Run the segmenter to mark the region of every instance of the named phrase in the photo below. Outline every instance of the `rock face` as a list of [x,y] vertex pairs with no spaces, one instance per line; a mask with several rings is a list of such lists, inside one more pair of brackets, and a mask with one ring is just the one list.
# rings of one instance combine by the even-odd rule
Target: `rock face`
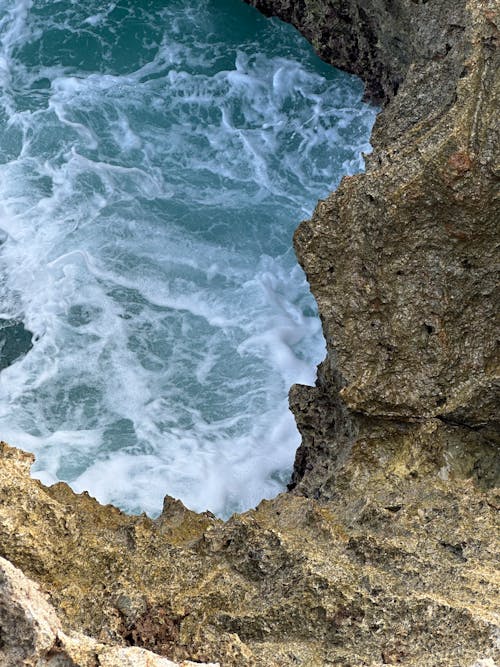
[[[0,557],[0,624],[1,632],[0,663],[1,667],[94,667],[98,664],[102,667],[189,667],[193,662],[174,663],[153,653],[136,647],[122,648],[114,646],[107,646],[83,635],[75,633],[65,634],[57,614],[40,590],[39,586],[29,579],[18,569],[4,559]],[[205,667],[220,667],[214,663]]]
[[[441,0],[425,3],[408,0],[341,2],[268,2],[251,3],[291,20],[307,35],[321,54],[335,64],[358,72],[369,82],[368,93],[389,103],[376,123],[372,139],[374,153],[368,158],[366,174],[344,179],[338,190],[318,205],[313,218],[297,229],[295,247],[318,303],[328,347],[328,357],[319,379],[321,385],[335,386],[349,410],[383,417],[424,419],[432,416],[480,427],[495,420],[495,401],[498,397],[498,362],[495,336],[496,236],[500,215],[499,186],[498,109],[500,104],[498,2]],[[391,74],[392,88],[379,76],[380,69]],[[372,81],[384,81],[383,88],[377,95]],[[344,32],[332,32],[338,25]]]
[[[28,476],[33,456],[0,444],[0,547],[2,555],[47,591],[56,613],[13,566],[0,560],[0,622],[3,654],[18,661],[36,656],[47,661],[56,650],[74,660],[53,665],[109,665],[100,656],[128,655],[122,652],[112,653],[113,647],[147,649],[174,660],[217,660],[223,667],[304,665],[310,667],[402,664],[414,667],[471,666],[478,660],[494,660],[498,654],[498,545],[493,541],[500,498],[494,491],[479,492],[472,481],[433,480],[436,453],[428,453],[429,433],[422,432],[419,439],[409,435],[410,454],[396,449],[382,470],[373,468],[364,451],[354,453],[345,467],[343,483],[334,502],[322,502],[286,493],[272,501],[263,501],[256,510],[224,522],[200,516],[167,499],[165,512],[156,522],[144,516],[127,516],[112,506],[102,506],[85,494],[75,495],[64,483],[48,488]],[[372,436],[373,460],[386,444]],[[102,662],[83,661],[93,652]],[[5,665],[37,664],[11,661]]]
[[[437,440],[449,440],[450,426],[476,449],[481,438],[488,452],[498,451],[498,349],[495,335],[497,304],[495,289],[498,279],[495,242],[500,216],[499,183],[498,111],[500,100],[499,15],[497,2],[439,0],[427,3],[405,0],[364,2],[264,2],[252,3],[293,22],[332,63],[359,73],[368,81],[367,94],[386,103],[373,132],[374,153],[367,158],[367,173],[344,179],[336,192],[318,204],[312,219],[301,224],[295,235],[296,251],[318,303],[329,354],[319,370],[317,389],[295,389],[291,400],[305,439],[298,455],[293,482],[302,492],[320,494],[331,484],[332,459],[344,457],[360,431],[370,432],[367,416],[375,418],[373,428],[380,430],[380,419],[386,419],[388,434],[393,432],[395,423],[432,423]],[[313,415],[321,413],[316,425],[330,419],[323,460],[315,444],[319,437]],[[343,33],[332,33],[332,26],[342,28]]]
[[[215,660],[224,666],[378,667],[385,664],[412,667],[493,667],[500,658],[500,581],[498,565],[499,453],[495,408],[494,285],[495,224],[500,218],[498,194],[498,7],[493,0],[252,0],[261,9],[296,23],[324,58],[365,78],[369,97],[385,104],[374,130],[366,174],[344,179],[338,190],[318,205],[312,219],[299,227],[294,243],[319,305],[329,353],[318,371],[317,387],[294,386],[289,397],[302,436],[290,492],[226,522],[188,511],[179,502],[167,497],[159,520],[130,516],[59,484],[48,488],[28,477],[32,456],[0,444],[0,554],[49,593],[51,605],[33,622],[11,584],[9,565],[2,562],[0,650],[42,656],[46,664],[105,664],[104,652],[152,651],[171,660]],[[74,661],[46,663],[55,635],[63,648],[78,640],[100,655],[97,662]],[[19,618],[19,647],[16,643],[13,618]]]

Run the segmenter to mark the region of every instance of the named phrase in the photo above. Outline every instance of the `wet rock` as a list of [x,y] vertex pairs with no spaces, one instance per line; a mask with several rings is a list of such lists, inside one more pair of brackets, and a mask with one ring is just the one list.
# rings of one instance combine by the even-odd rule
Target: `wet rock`
[[9,366],[15,361],[29,352],[32,346],[32,333],[26,329],[24,325],[21,321],[15,320],[0,319],[0,371]]

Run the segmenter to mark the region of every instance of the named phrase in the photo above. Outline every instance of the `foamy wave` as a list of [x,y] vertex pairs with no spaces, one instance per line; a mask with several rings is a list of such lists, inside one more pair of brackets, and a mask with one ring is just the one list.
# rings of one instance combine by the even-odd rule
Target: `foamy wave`
[[291,252],[292,228],[310,212],[318,196],[335,186],[343,174],[359,171],[376,111],[361,103],[362,88],[359,81],[325,67],[291,28],[263,18],[242,3],[227,11],[208,2],[177,1],[163,7],[90,3],[47,6],[43,1],[0,0],[0,103],[0,292],[3,318],[20,318],[34,335],[34,348],[0,374],[0,429],[3,438],[37,453],[36,475],[48,483],[60,479],[131,511],[159,512],[165,493],[179,497],[190,507],[224,515],[245,509],[283,489],[299,438],[286,402],[287,391],[292,382],[313,383],[315,366],[325,354],[320,325],[304,277]]

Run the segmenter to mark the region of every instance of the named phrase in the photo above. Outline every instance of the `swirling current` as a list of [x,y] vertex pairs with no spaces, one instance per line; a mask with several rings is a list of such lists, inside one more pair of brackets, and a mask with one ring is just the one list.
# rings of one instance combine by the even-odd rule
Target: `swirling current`
[[167,492],[197,511],[209,509],[222,517],[243,510],[285,488],[299,437],[287,405],[287,390],[293,382],[314,383],[315,365],[324,357],[324,344],[315,305],[291,247],[294,228],[344,175],[361,171],[376,110],[362,102],[362,82],[322,63],[295,30],[234,0],[104,1],[0,0],[0,437],[37,455],[34,474],[48,484],[60,480],[129,511],[157,514]]

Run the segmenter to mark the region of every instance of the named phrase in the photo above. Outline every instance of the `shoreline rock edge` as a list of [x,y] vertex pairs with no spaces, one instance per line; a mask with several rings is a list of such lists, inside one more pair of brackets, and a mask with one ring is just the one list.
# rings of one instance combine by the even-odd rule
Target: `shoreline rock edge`
[[[500,217],[498,194],[499,10],[494,0],[350,0],[255,0],[251,4],[296,24],[326,60],[365,77],[369,97],[386,105],[376,122],[366,173],[346,179],[297,230],[295,244],[320,309],[329,355],[318,370],[317,387],[293,387],[289,399],[302,435],[291,491],[224,523],[207,514],[197,515],[167,496],[161,517],[128,516],[60,483],[48,488],[29,476],[33,456],[0,443],[0,555],[11,563],[0,562],[0,666],[112,665],[107,658],[127,651],[153,665],[150,651],[174,661],[191,660],[231,666],[351,667],[393,665],[412,667],[492,667],[500,661],[500,578],[498,566],[499,454],[496,408],[497,366],[493,348],[495,223]],[[39,617],[50,625],[41,635],[28,632],[27,650],[19,654],[21,620]],[[30,591],[28,607],[23,607],[11,581]],[[49,640],[54,627],[60,636],[55,650]]]

